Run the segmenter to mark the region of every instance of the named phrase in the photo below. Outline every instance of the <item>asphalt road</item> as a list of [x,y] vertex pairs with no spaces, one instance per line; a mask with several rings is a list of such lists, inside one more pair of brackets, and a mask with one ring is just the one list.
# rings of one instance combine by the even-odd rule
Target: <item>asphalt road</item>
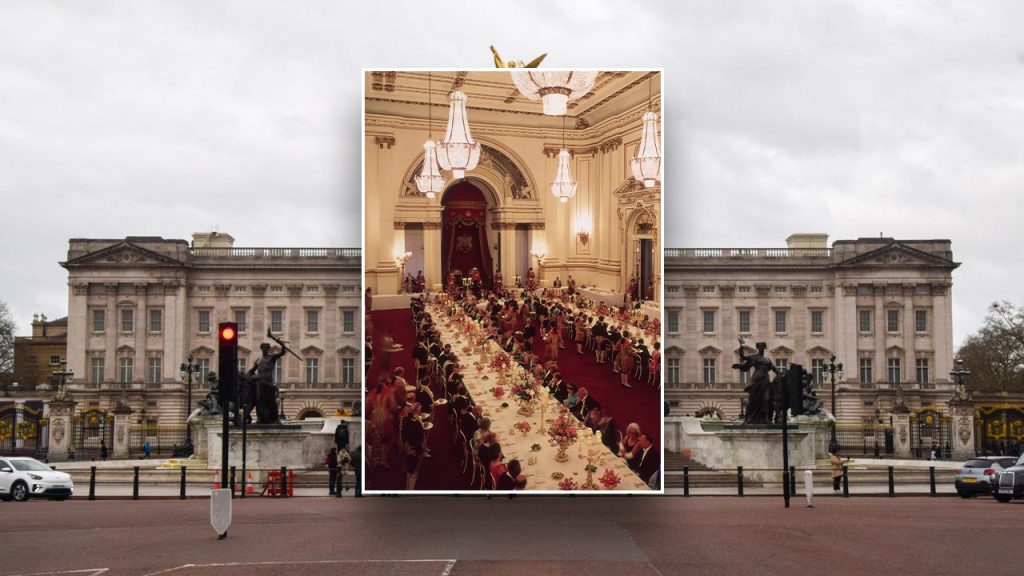
[[209,500],[121,500],[0,503],[0,575],[67,573],[107,575],[256,576],[276,574],[380,576],[567,575],[783,574],[790,576],[909,574],[1020,574],[1017,556],[1024,531],[1024,501],[1000,504],[989,498],[965,499],[943,497],[860,498],[818,497],[812,510],[800,499],[784,510],[781,498],[555,497],[482,498],[438,497],[309,498],[235,500],[233,522],[226,539],[218,540],[209,522]]

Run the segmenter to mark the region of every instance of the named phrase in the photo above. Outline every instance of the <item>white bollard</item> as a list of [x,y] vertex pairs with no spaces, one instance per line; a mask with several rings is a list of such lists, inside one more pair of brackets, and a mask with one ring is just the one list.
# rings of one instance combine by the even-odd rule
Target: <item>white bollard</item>
[[807,503],[807,508],[813,508],[812,500],[814,487],[813,484],[813,478],[812,471],[808,469],[804,471],[804,487]]

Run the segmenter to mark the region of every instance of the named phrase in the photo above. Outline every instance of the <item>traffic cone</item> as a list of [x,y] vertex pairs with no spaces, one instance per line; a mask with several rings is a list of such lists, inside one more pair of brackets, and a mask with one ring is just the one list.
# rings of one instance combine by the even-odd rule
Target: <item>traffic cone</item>
[[252,473],[248,471],[246,481],[246,488],[245,492],[250,495],[255,493],[253,485]]
[[215,473],[212,485],[213,490],[214,489],[220,489],[221,487],[220,481],[219,478],[219,474]]

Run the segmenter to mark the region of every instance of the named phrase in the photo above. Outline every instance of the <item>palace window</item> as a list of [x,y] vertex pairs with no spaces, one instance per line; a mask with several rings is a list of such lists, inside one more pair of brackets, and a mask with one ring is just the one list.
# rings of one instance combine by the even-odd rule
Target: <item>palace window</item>
[[824,360],[820,358],[815,358],[811,360],[811,370],[815,383],[821,384],[824,380]]
[[306,382],[312,384],[317,384],[319,381],[319,358],[308,358],[305,360],[306,366]]
[[280,384],[284,382],[283,373],[284,358],[280,358],[276,363],[274,368],[273,377],[273,382],[276,384]]
[[823,287],[821,286],[810,286],[809,288],[809,292],[813,294],[819,294],[823,293]]
[[928,331],[928,310],[915,310],[915,332],[924,333]]
[[717,381],[716,368],[716,358],[703,358],[703,383],[708,384],[714,383]]
[[873,382],[873,359],[870,357],[863,357],[859,359],[859,382],[863,384],[869,384]]
[[887,310],[887,332],[900,332],[900,310],[896,309]]
[[199,369],[198,376],[196,382],[203,384],[207,383],[208,379],[207,377],[210,370],[210,358],[201,358],[197,360],[197,365]]
[[60,363],[60,356],[58,355],[51,355],[49,358],[49,364],[52,366],[58,366]]
[[788,290],[786,286],[775,286],[774,289],[774,293],[777,294],[786,294]]
[[237,326],[237,331],[240,333],[247,333],[247,310],[234,310],[234,321]]
[[133,358],[129,357],[123,357],[119,359],[119,383],[124,384],[132,383],[133,378]]
[[811,313],[811,332],[815,334],[820,334],[824,332],[824,311],[818,310],[813,310]]
[[149,311],[149,324],[148,329],[150,333],[158,333],[162,332],[162,308],[151,308]]
[[667,358],[667,372],[666,376],[668,385],[678,385],[680,381],[680,358]]
[[787,312],[784,310],[776,310],[774,316],[775,314],[775,333],[785,333],[787,330]]
[[149,357],[147,360],[147,383],[154,384],[160,383],[162,376],[161,371],[162,365],[162,361],[161,357]]
[[355,312],[352,310],[342,310],[342,333],[350,333],[354,332],[354,320]]
[[121,309],[120,311],[121,327],[121,332],[128,333],[134,332],[134,309]]
[[715,310],[703,310],[703,333],[715,333]]
[[788,358],[784,357],[774,358],[774,364],[777,369],[783,370],[788,368]]
[[679,333],[679,310],[667,310],[667,324],[666,328],[668,333]]
[[738,310],[738,329],[740,333],[751,333],[751,310]]
[[858,309],[858,332],[863,333],[868,333],[872,332],[872,311],[869,309]]
[[90,359],[90,382],[94,384],[99,384],[104,380],[105,374],[105,361],[103,357],[94,357]]
[[737,292],[741,294],[748,294],[752,291],[750,286],[738,286],[737,288]]
[[197,310],[197,331],[200,333],[210,333],[210,310]]
[[275,310],[270,310],[270,328],[271,332],[276,333],[283,333],[283,319],[284,311],[279,309]]
[[319,333],[319,310],[306,310],[306,328],[308,333]]
[[341,381],[345,384],[353,384],[355,381],[355,362],[353,358],[342,358],[341,363]]
[[105,332],[105,310],[101,309],[92,309],[92,332],[97,333],[101,333]]
[[916,358],[916,382],[922,384],[929,383],[929,362],[928,358]]
[[901,382],[901,358],[889,358],[887,362],[888,380],[889,384],[895,384]]

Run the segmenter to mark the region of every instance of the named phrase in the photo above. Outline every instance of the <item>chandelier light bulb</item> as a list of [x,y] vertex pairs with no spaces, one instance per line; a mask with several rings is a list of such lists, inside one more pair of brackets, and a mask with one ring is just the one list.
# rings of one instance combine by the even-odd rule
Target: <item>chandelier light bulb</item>
[[450,103],[449,116],[446,135],[436,148],[437,161],[442,169],[452,171],[454,179],[464,179],[465,171],[474,169],[478,164],[481,148],[479,143],[473,141],[470,132],[466,110],[467,97],[461,90],[454,90],[450,97]]
[[435,195],[443,190],[444,179],[441,175],[438,165],[436,150],[436,143],[432,140],[427,140],[424,144],[424,163],[420,174],[414,178],[417,188],[420,192],[425,194],[428,199],[433,199]]
[[644,187],[649,188],[654,187],[660,178],[661,168],[661,158],[657,128],[657,117],[655,113],[649,110],[643,116],[643,128],[641,140],[638,146],[636,156],[631,161],[631,166],[634,177],[638,180],[643,181]]

